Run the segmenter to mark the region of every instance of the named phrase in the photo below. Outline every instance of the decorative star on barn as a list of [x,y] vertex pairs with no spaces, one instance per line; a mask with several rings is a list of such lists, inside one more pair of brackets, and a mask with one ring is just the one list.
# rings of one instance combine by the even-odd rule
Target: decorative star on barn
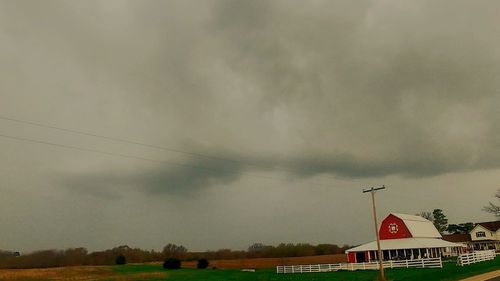
[[392,234],[396,234],[398,231],[398,225],[396,223],[393,223],[389,224],[389,232]]

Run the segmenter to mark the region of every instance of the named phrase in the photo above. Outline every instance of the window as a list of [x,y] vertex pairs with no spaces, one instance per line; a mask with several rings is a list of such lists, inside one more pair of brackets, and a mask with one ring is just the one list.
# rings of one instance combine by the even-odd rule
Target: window
[[476,237],[486,237],[486,233],[483,231],[478,231],[480,232],[476,232]]

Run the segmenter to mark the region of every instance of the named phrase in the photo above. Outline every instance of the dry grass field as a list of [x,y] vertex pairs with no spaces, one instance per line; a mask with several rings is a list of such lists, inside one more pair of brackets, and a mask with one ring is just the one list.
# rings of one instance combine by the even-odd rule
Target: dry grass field
[[0,280],[26,281],[37,280],[71,280],[75,281],[106,280],[114,280],[118,281],[127,280],[135,281],[142,280],[156,280],[165,279],[168,273],[164,272],[132,272],[125,275],[119,272],[116,272],[112,267],[106,266],[89,266],[85,267],[65,267],[55,268],[33,269],[0,269]]
[[[28,281],[35,280],[72,280],[76,281],[101,280],[162,280],[167,278],[168,272],[158,271],[161,263],[153,263],[150,265],[156,265],[149,271],[142,270],[137,272],[131,271],[124,273],[116,270],[118,267],[102,266],[72,267],[49,268],[37,269],[0,269],[0,280],[14,280],[19,281],[24,280]],[[273,268],[277,265],[282,265],[332,263],[346,262],[346,256],[342,254],[340,255],[331,255],[281,258],[263,258],[247,259],[225,260],[210,260],[210,267],[215,267],[221,269],[258,268]],[[182,266],[188,268],[196,268],[197,261],[183,262]],[[147,265],[143,269],[148,268]]]

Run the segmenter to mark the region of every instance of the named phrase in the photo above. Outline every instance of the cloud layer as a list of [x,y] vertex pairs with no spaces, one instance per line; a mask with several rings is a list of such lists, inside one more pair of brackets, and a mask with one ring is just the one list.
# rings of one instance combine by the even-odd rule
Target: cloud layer
[[[500,129],[495,125],[500,118],[496,105],[500,101],[498,76],[500,72],[498,48],[500,44],[496,28],[495,2],[484,2],[479,5],[463,1],[454,2],[452,6],[427,1],[407,3],[360,1],[353,3],[335,1],[303,3],[299,1],[218,1],[191,6],[172,2],[158,10],[144,4],[131,8],[122,28],[127,30],[124,45],[130,47],[129,43],[154,46],[154,50],[139,54],[126,49],[110,56],[117,59],[102,67],[107,70],[123,57],[131,57],[117,73],[116,84],[124,83],[136,91],[127,92],[148,106],[169,125],[168,132],[187,137],[192,144],[184,149],[215,155],[229,155],[233,159],[242,159],[253,166],[272,163],[271,167],[293,170],[294,175],[332,174],[347,177],[369,177],[395,174],[419,177],[439,175],[443,173],[495,168],[500,165]],[[186,168],[181,171],[166,167],[157,173],[158,181],[182,189],[191,187],[192,176],[212,178],[217,176]],[[134,72],[126,81],[124,72]],[[116,39],[104,41],[109,44],[116,44]]]

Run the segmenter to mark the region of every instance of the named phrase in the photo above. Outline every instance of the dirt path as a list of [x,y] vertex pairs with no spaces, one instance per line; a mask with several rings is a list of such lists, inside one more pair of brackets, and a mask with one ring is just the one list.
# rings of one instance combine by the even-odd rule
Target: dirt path
[[497,271],[494,271],[479,275],[460,280],[462,281],[493,281],[500,280],[496,277],[500,277],[500,270],[495,270]]

